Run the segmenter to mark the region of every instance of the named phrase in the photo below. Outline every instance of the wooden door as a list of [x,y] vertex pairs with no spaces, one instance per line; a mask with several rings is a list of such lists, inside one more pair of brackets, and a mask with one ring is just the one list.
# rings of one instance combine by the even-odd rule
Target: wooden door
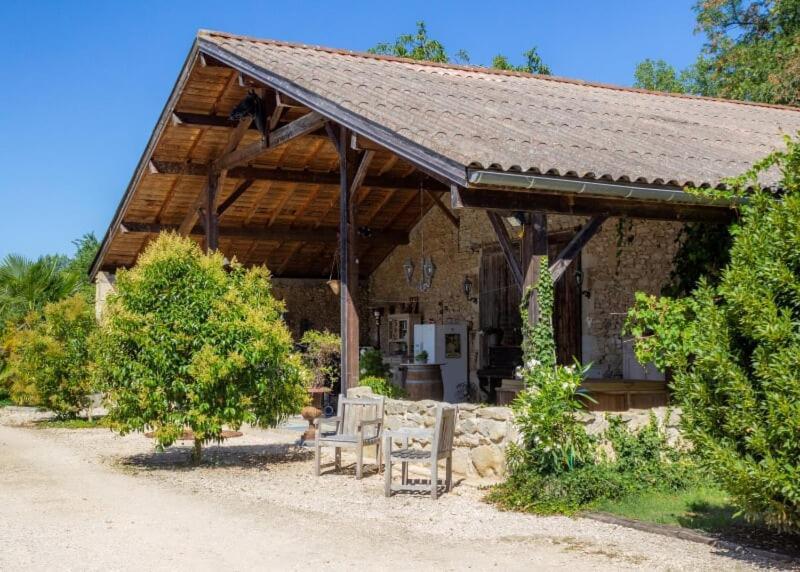
[[498,248],[485,248],[482,254],[480,268],[480,278],[479,326],[481,330],[485,331],[491,328],[497,328],[503,331],[502,345],[518,346],[521,342],[521,321],[519,310],[521,298],[519,290],[514,280],[502,251]]
[[[577,280],[577,274],[580,268],[580,254],[572,263],[554,286],[554,310],[553,323],[557,349],[557,359],[560,364],[569,365],[573,364],[575,359],[581,361],[581,339],[582,335],[581,304],[581,288]],[[549,259],[552,261],[566,244],[567,240],[549,243]]]

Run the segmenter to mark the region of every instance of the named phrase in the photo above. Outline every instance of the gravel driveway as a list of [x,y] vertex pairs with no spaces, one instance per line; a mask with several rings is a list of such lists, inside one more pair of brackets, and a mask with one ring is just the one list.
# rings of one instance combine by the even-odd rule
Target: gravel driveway
[[372,474],[357,482],[349,473],[313,477],[310,453],[294,445],[298,432],[287,430],[263,431],[245,428],[245,436],[206,450],[204,466],[192,469],[185,465],[188,447],[176,447],[165,453],[154,453],[151,442],[140,435],[121,437],[102,429],[65,430],[32,428],[30,411],[8,408],[0,411],[0,570],[61,569],[259,569],[292,570],[326,569],[503,570],[561,569],[595,571],[629,569],[696,570],[743,570],[767,566],[763,561],[738,553],[587,520],[502,513],[480,501],[481,490],[461,485],[437,502],[421,496],[382,497],[382,478]]

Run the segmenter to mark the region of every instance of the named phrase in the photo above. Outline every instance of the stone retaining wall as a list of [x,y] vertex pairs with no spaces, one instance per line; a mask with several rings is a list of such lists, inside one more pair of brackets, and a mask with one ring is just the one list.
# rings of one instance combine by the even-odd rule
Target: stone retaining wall
[[[507,407],[491,407],[461,402],[458,406],[458,414],[454,442],[453,472],[459,477],[475,483],[498,482],[505,474],[505,449],[508,444],[517,441],[518,435],[511,409]],[[679,439],[678,425],[680,418],[680,410],[664,407],[649,409],[630,410],[622,412],[586,412],[581,414],[581,419],[590,434],[601,434],[608,426],[607,415],[620,416],[634,431],[648,425],[651,411],[666,428],[668,439],[674,443]],[[385,428],[391,430],[403,427],[422,428],[432,428],[435,422],[435,413],[438,402],[430,400],[416,401],[386,399],[384,421]],[[364,387],[358,387],[348,391],[348,396],[372,396],[371,389]],[[430,443],[414,440],[419,445],[429,448]]]

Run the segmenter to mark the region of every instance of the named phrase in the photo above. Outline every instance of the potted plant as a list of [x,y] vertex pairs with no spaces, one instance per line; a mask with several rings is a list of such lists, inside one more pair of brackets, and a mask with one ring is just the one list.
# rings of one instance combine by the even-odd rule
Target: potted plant
[[428,360],[428,352],[425,350],[421,350],[414,356],[415,362],[415,363],[420,364],[427,364]]

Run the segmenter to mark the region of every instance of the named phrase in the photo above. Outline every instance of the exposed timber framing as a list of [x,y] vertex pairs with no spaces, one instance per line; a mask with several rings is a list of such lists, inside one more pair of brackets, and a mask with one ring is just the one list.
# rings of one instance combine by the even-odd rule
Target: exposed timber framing
[[[222,226],[218,228],[219,236],[224,238],[274,241],[320,243],[336,243],[339,239],[338,228],[333,227],[301,228],[284,226],[267,227],[230,227]],[[361,239],[367,242],[376,244],[393,245],[409,244],[409,233],[404,231],[373,229],[372,234]],[[157,234],[164,231],[177,231],[177,225],[145,223],[125,221],[120,226],[120,231],[125,234],[131,233],[146,234]],[[204,235],[204,229],[199,224],[190,231],[189,235]]]
[[505,211],[539,212],[591,216],[603,213],[609,216],[624,216],[643,219],[675,221],[693,221],[730,222],[734,215],[734,211],[726,206],[686,205],[653,201],[643,201],[632,199],[615,199],[564,192],[556,193],[528,190],[509,191],[497,189],[466,189],[451,185],[451,203],[454,209],[463,208],[474,208]]
[[557,282],[584,247],[598,232],[608,217],[605,215],[598,215],[590,219],[574,236],[558,255],[549,267],[553,282]]
[[518,259],[515,254],[513,245],[501,216],[496,212],[487,210],[486,213],[498,239],[500,246],[513,277],[515,283],[522,292],[524,279],[523,272]]
[[355,213],[355,196],[374,155],[368,152],[358,153],[349,143],[350,131],[344,126],[339,126],[338,132],[330,123],[326,128],[339,155],[340,189],[340,222],[339,226],[340,278],[341,353],[341,393],[346,396],[347,388],[358,385],[359,367],[359,318],[356,306],[358,290],[358,260],[356,256],[357,240]]
[[[206,197],[209,192],[209,183],[214,180],[217,189],[223,187],[226,174],[217,169],[212,165],[207,170],[208,181],[205,188],[198,195],[181,223],[179,227],[179,233],[186,236],[194,226],[197,221],[199,208],[205,204],[206,212],[209,217],[216,215],[216,206],[214,203],[206,204]],[[223,155],[231,153],[239,144],[247,131],[253,122],[253,117],[246,117],[241,119],[229,136],[222,153]],[[216,200],[216,188],[214,194],[214,200]]]
[[[308,184],[334,186],[339,186],[339,175],[335,172],[327,172],[243,166],[230,169],[227,173],[226,179],[251,179],[256,181],[291,182],[301,184]],[[446,186],[420,173],[416,173],[405,177],[365,176],[361,186],[370,188],[413,191],[418,192],[421,178],[425,188],[435,192],[443,192],[449,190]],[[189,163],[153,160],[148,163],[149,175],[165,175],[206,176],[210,166],[199,163]]]
[[244,179],[235,189],[217,208],[217,217],[221,217],[253,184],[255,181],[252,179]]
[[467,181],[465,168],[451,159],[415,143],[386,127],[369,120],[286,78],[239,55],[230,52],[213,42],[198,37],[197,43],[201,52],[226,63],[231,67],[250,76],[277,91],[295,100],[306,107],[320,113],[336,123],[346,127],[356,133],[365,135],[385,149],[398,155],[419,169],[443,182],[465,185]]
[[321,115],[315,112],[311,112],[271,132],[266,140],[259,141],[221,155],[212,165],[215,170],[226,170],[248,162],[252,161],[269,149],[273,149],[292,140],[315,131],[324,126],[326,119]]
[[216,201],[218,190],[220,183],[220,174],[214,171],[210,171],[206,187],[204,211],[205,247],[206,252],[212,252],[218,250],[218,239],[219,235],[218,228],[218,218],[216,210]]

